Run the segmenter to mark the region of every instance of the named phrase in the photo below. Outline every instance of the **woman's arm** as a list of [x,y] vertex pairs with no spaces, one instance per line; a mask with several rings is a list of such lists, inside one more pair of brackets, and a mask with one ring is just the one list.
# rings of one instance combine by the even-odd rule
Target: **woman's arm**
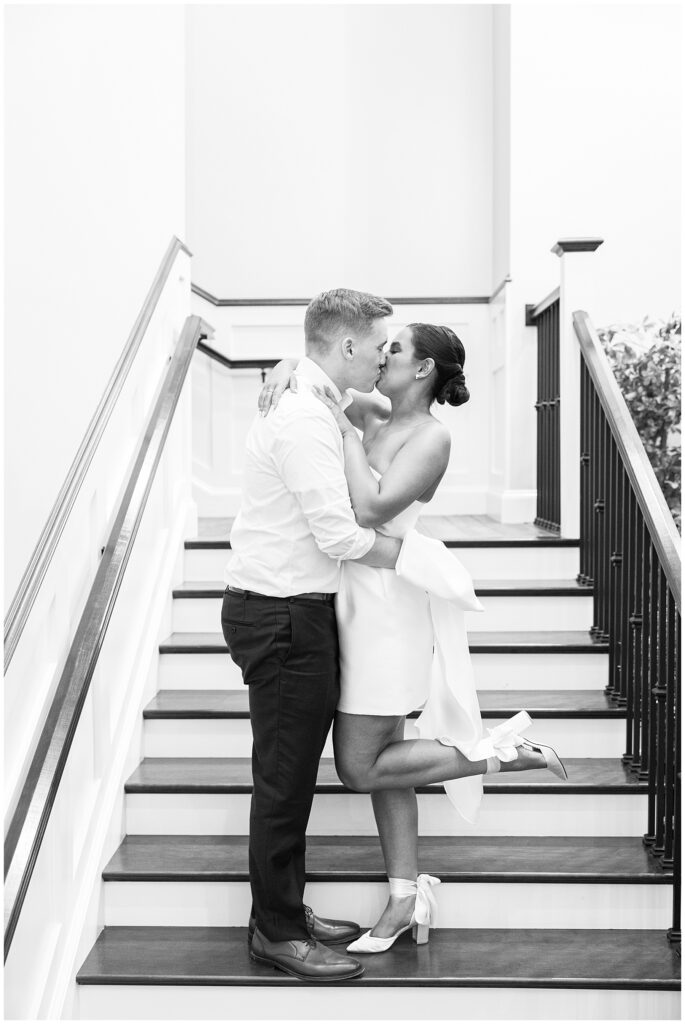
[[370,419],[387,420],[390,414],[390,401],[375,390],[370,393],[363,393],[349,389],[348,393],[354,401],[344,409],[345,414],[352,424],[363,432],[367,427]]
[[270,371],[266,377],[258,399],[258,407],[260,415],[266,416],[271,408],[275,409],[282,395],[287,388],[297,391],[297,384],[294,372],[299,360],[291,358],[285,358],[275,365]]
[[359,525],[373,527],[380,526],[397,515],[425,493],[444,473],[448,463],[450,451],[450,434],[443,425],[433,420],[419,427],[399,451],[380,480],[372,473],[361,440],[331,395],[326,395],[316,387],[315,392],[328,406],[335,416],[343,436],[345,472],[355,517]]

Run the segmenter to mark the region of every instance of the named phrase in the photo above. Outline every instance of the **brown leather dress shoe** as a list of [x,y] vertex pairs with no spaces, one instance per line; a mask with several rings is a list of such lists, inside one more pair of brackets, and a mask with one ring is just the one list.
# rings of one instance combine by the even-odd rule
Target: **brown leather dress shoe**
[[332,950],[313,939],[271,942],[256,928],[254,932],[249,956],[256,962],[278,969],[303,980],[320,982],[339,981],[353,978],[363,974],[364,968],[358,961],[344,954]]
[[[362,933],[361,927],[355,922],[322,918],[315,915],[311,908],[304,906],[307,928],[312,938],[325,944],[347,943],[356,940]],[[256,925],[256,918],[250,914],[248,925],[248,944],[252,941]]]

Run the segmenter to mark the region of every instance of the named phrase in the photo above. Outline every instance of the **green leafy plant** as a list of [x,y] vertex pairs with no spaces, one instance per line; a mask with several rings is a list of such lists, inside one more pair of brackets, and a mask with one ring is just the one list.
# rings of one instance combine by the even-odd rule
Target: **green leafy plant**
[[619,324],[599,329],[598,334],[635,423],[676,524],[681,527],[681,317],[674,314],[668,322],[646,318],[638,325]]

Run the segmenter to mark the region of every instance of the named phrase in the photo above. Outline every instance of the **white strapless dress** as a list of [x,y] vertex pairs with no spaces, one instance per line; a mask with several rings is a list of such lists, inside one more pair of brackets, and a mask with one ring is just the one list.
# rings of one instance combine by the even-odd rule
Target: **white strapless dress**
[[[437,739],[440,743],[458,748],[472,762],[496,756],[505,761],[515,760],[522,733],[532,723],[525,710],[491,729],[483,729],[465,623],[465,611],[483,611],[466,568],[437,541],[421,536],[414,528],[424,505],[417,501],[381,529],[388,535],[405,538],[395,571],[375,568],[348,561],[343,563],[341,585],[336,601],[341,670],[339,712],[364,715],[399,716],[423,708],[415,726],[407,724],[416,737]],[[470,776],[443,783],[450,802],[467,822],[475,824],[483,793],[483,776]]]
[[[434,639],[428,594],[399,577],[394,570],[371,567],[348,561],[342,563],[341,586],[335,601],[340,647],[341,691],[338,710],[350,714],[401,716],[420,708],[427,699],[430,686]],[[387,536],[403,537],[415,527],[424,503],[416,502],[378,529]]]

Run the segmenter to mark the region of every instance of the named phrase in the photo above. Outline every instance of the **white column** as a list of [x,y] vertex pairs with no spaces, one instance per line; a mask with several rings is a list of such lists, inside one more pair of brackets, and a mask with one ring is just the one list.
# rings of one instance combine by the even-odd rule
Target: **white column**
[[551,250],[561,259],[560,282],[560,454],[561,464],[560,481],[561,499],[560,532],[562,537],[578,538],[580,528],[580,347],[573,327],[572,312],[591,308],[596,282],[593,274],[594,264],[588,254],[593,253],[604,241],[598,238],[560,239]]

